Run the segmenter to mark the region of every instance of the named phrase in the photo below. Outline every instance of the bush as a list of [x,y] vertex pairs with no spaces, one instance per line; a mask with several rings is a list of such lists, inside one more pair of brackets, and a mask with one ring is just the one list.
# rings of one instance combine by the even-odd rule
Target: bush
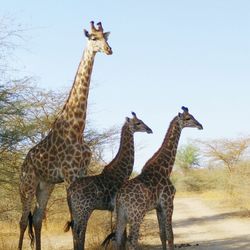
[[192,169],[184,173],[175,171],[172,176],[172,180],[178,192],[190,192],[203,193],[211,191],[223,194],[219,197],[222,197],[227,200],[236,207],[241,209],[250,210],[250,201],[249,197],[250,189],[250,162],[242,162],[237,165],[234,172],[230,172],[226,169],[222,167],[197,169]]

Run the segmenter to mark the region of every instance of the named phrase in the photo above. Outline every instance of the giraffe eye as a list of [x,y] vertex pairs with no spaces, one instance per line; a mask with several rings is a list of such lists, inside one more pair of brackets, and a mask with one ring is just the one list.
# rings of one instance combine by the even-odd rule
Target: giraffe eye
[[136,125],[138,126],[142,123],[139,122],[137,122]]
[[96,41],[98,39],[95,37],[91,37],[91,40]]

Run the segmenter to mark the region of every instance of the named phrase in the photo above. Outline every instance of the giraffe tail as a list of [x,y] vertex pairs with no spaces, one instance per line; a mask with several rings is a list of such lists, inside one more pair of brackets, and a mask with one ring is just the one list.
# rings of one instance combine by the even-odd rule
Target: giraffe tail
[[30,245],[33,249],[34,245],[34,238],[33,223],[33,217],[31,212],[30,211],[28,218],[28,233],[31,243],[30,241]]
[[115,232],[113,232],[109,234],[102,243],[101,246],[105,248],[106,249],[110,243],[110,241],[114,241],[115,239]]
[[66,222],[66,223],[64,227],[64,232],[68,232],[70,229],[70,227],[71,229],[73,225],[73,221],[70,221]]

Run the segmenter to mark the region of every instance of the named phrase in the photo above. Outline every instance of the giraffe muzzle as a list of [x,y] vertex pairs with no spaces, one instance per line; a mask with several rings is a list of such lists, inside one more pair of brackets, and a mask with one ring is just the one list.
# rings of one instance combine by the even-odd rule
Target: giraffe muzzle
[[203,128],[202,124],[198,123],[197,127],[199,130],[203,130]]
[[112,48],[107,48],[106,53],[108,55],[112,55],[113,53]]
[[146,132],[149,134],[152,134],[153,133],[152,129],[148,128],[147,128]]

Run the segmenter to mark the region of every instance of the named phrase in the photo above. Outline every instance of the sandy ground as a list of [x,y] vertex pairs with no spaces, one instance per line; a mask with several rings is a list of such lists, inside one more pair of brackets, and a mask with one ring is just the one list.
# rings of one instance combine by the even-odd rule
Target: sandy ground
[[[183,243],[188,243],[192,245],[181,249],[194,250],[227,250],[236,249],[241,250],[250,249],[250,218],[242,217],[242,213],[226,209],[214,204],[211,200],[210,202],[204,201],[198,197],[191,197],[187,198],[175,198],[175,207],[173,219],[173,227],[175,238],[175,243],[178,246]],[[155,212],[153,211],[147,215],[141,228],[140,249],[157,250],[162,249],[160,240],[157,220]],[[47,235],[46,232],[43,236],[43,249],[51,249],[68,250],[72,249],[72,240],[71,233],[56,235]]]
[[[176,198],[173,219],[173,227],[175,238],[175,242],[177,246],[183,243],[188,243],[193,246],[182,248],[189,250],[227,250],[236,249],[241,250],[250,249],[250,219],[243,218],[241,212],[231,211],[213,204],[213,202],[205,202],[199,198]],[[144,228],[142,231],[141,244],[146,246],[146,249],[162,249],[158,233],[158,224],[157,224],[155,212],[151,212],[146,218],[144,224]]]

